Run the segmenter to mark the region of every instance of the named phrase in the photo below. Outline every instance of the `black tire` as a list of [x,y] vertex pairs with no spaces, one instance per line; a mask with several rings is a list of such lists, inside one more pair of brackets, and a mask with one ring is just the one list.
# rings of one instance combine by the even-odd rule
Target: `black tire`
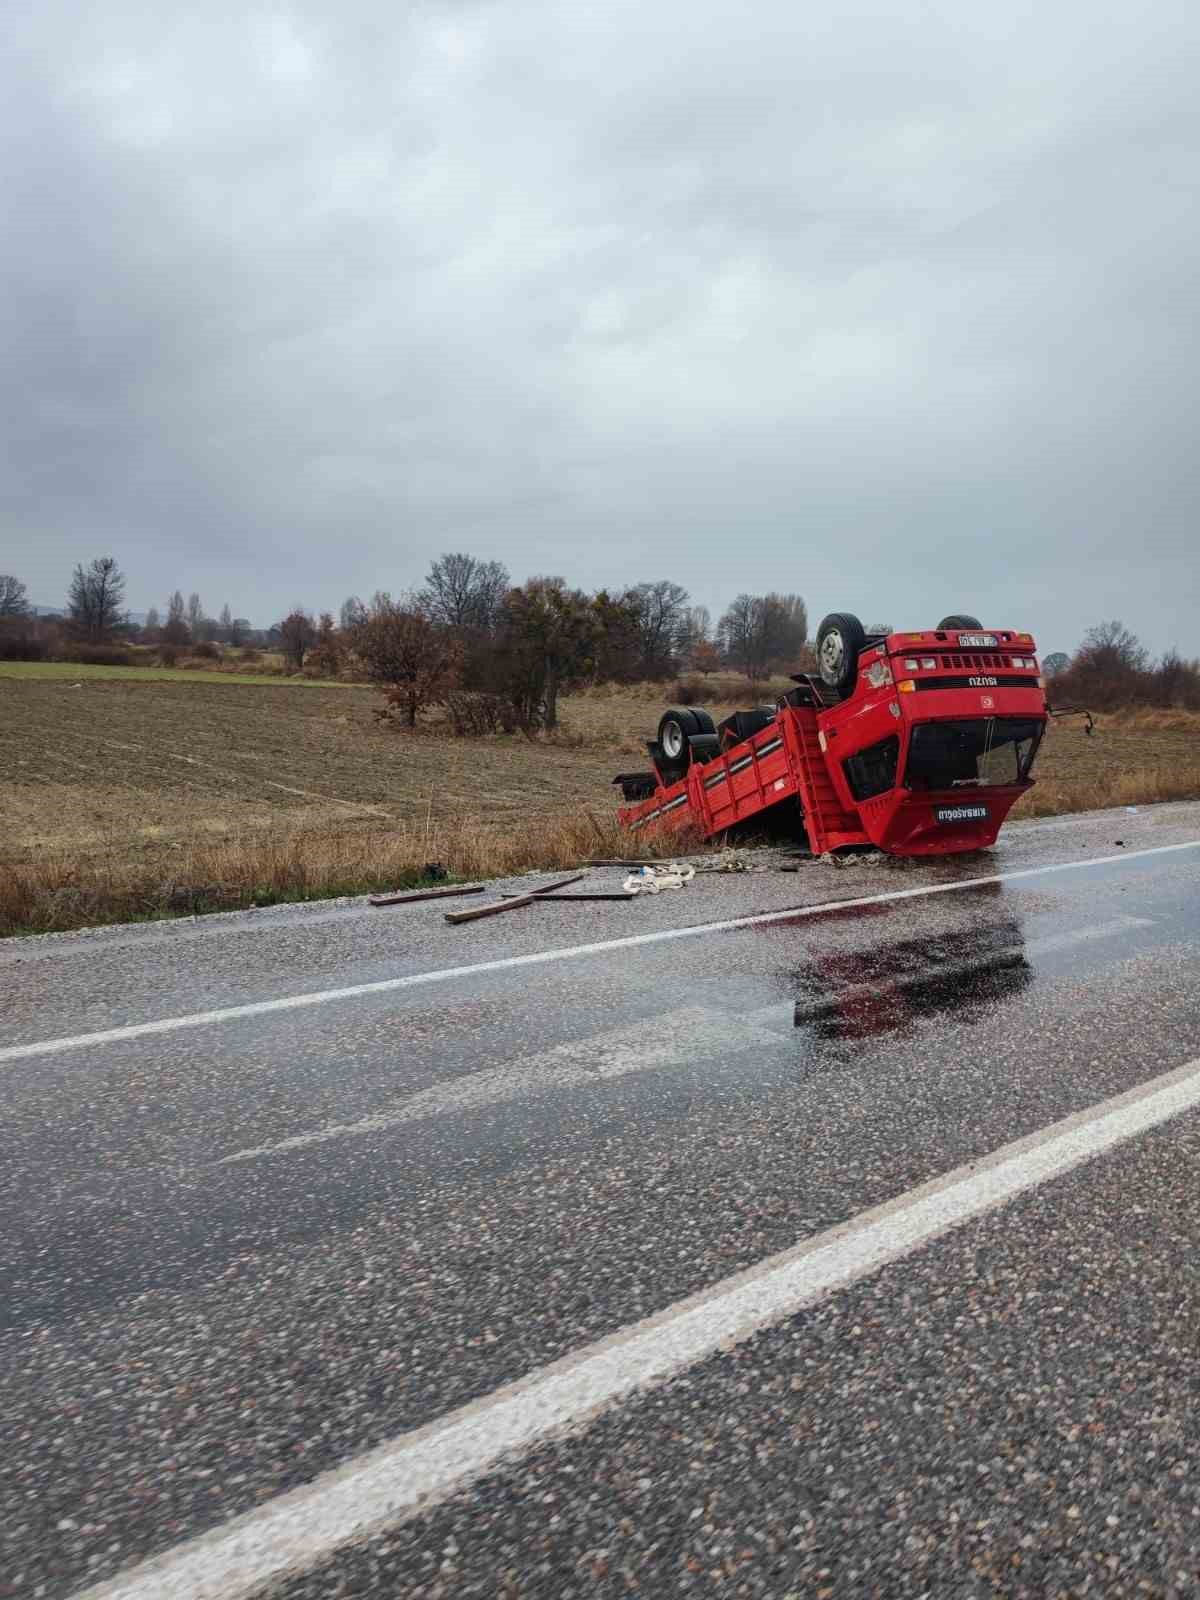
[[696,733],[701,734],[715,734],[716,727],[710,714],[702,708],[694,707],[690,709],[697,724]]
[[979,620],[971,616],[954,614],[944,618],[937,626],[937,631],[963,629],[979,630],[983,627]]
[[690,736],[705,731],[700,727],[699,720],[691,709],[670,708],[664,713],[659,722],[657,738],[669,767],[685,770],[690,762]]
[[865,631],[859,619],[852,614],[834,613],[824,617],[817,632],[816,647],[820,676],[823,683],[845,695],[851,692],[857,680],[859,655],[866,641]]

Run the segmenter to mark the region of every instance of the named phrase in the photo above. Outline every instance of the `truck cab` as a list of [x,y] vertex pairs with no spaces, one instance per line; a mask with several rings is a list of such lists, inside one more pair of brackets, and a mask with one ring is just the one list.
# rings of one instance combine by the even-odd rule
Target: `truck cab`
[[943,628],[865,639],[857,650],[853,683],[841,701],[817,714],[818,737],[833,787],[844,809],[859,816],[863,833],[880,848],[895,854],[941,854],[981,848],[993,843],[1010,808],[1032,784],[1031,771],[1046,724],[1045,696],[1032,635],[1007,629]]

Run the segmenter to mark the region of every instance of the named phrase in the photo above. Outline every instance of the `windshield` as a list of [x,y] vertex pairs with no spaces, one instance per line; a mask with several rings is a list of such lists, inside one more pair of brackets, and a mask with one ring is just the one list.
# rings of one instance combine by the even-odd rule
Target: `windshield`
[[979,718],[916,724],[912,730],[904,784],[911,790],[947,788],[968,785],[1007,785],[1027,779],[1044,726],[1040,719],[1008,718]]

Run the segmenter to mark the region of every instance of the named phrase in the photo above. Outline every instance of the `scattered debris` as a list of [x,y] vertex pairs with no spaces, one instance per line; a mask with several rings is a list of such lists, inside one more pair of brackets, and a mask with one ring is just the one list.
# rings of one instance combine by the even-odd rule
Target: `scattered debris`
[[670,863],[643,867],[625,879],[624,889],[633,894],[646,893],[657,894],[660,890],[684,886],[696,876],[696,868],[689,864]]
[[506,896],[499,901],[461,911],[444,913],[446,922],[455,925],[472,921],[528,906],[555,895],[556,891],[581,881],[585,875],[579,873],[519,894]]
[[478,894],[484,892],[485,885],[457,886],[368,896],[368,903],[373,906],[384,907],[448,897]]
[[746,873],[752,870],[750,863],[742,856],[730,851],[725,851],[713,857],[702,859],[694,870],[699,873]]
[[531,892],[459,911],[445,913],[445,922],[456,925],[500,914],[534,904],[537,897]]
[[[557,894],[552,897],[556,903],[591,901],[628,901],[637,897],[633,891],[616,890],[606,891],[587,892],[572,894]],[[544,895],[537,898],[546,898]]]
[[651,858],[596,858],[583,863],[589,867],[612,866],[628,868],[655,864]]
[[543,897],[568,886],[583,880],[585,874],[581,872],[535,889],[528,892],[535,897]]

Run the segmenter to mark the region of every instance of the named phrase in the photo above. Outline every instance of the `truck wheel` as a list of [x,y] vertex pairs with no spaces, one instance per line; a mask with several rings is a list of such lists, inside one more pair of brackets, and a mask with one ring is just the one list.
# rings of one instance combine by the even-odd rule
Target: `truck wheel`
[[857,679],[859,655],[865,643],[865,632],[859,619],[851,614],[835,613],[825,617],[818,628],[816,647],[820,676],[823,683],[845,695],[853,689]]
[[982,624],[975,618],[968,615],[959,615],[955,614],[944,618],[937,626],[938,631],[947,630],[968,629],[981,630]]
[[715,734],[716,727],[710,714],[704,709],[697,707],[692,707],[691,713],[697,724],[696,732],[700,734]]
[[701,726],[698,717],[689,709],[672,709],[665,712],[659,722],[657,739],[669,764],[685,770],[690,760],[689,736],[710,730]]

